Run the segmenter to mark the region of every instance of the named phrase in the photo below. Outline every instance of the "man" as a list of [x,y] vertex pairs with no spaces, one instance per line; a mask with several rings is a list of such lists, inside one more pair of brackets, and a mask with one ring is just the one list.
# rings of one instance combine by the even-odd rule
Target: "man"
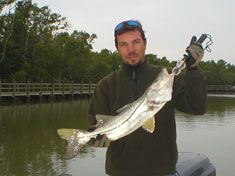
[[[187,50],[188,55],[186,60],[187,70],[185,74],[176,75],[174,82],[172,100],[169,102],[155,115],[156,127],[154,133],[149,133],[141,128],[129,135],[118,140],[111,142],[107,150],[106,157],[106,173],[113,176],[157,176],[174,175],[176,172],[176,165],[178,154],[176,142],[176,130],[174,110],[175,108],[183,112],[193,114],[204,114],[206,105],[206,82],[204,76],[199,70],[197,64],[203,56],[203,47],[193,38]],[[116,26],[114,34],[116,47],[122,59],[122,68],[114,72],[101,80],[98,84],[90,106],[89,113],[90,121],[92,125],[96,125],[95,114],[113,115],[117,115],[117,110],[127,104],[131,103],[140,97],[161,71],[161,67],[150,65],[146,59],[145,53],[147,42],[141,24],[137,21],[130,20],[122,22]],[[89,142],[97,146],[104,146],[108,143],[106,136],[100,136]],[[91,131],[95,128],[91,127],[88,131]]]

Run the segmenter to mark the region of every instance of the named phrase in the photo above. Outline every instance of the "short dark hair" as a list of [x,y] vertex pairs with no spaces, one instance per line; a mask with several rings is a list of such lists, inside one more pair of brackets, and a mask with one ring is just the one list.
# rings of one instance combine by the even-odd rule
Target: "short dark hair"
[[[133,31],[138,30],[141,34],[141,38],[142,36],[143,41],[146,41],[145,33],[143,29],[142,30],[142,26],[141,23],[137,20],[127,20],[129,21],[124,21],[118,24],[115,28],[114,34],[115,40],[115,44],[116,48],[118,44],[117,37],[117,36],[129,31]],[[130,25],[127,23],[132,22],[135,24],[138,24],[136,25]],[[119,26],[122,25],[121,27],[117,29],[118,25]]]

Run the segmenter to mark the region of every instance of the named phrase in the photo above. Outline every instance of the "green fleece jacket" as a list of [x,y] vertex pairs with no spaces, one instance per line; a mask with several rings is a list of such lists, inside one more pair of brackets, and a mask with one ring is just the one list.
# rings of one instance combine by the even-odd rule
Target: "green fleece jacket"
[[[204,114],[206,107],[206,99],[207,89],[205,77],[199,70],[185,72],[187,73],[175,76],[172,100],[167,103],[155,116],[155,131],[152,133],[147,132],[141,128],[140,128],[131,134],[118,140],[111,142],[106,154],[106,173],[110,175],[127,176],[157,176],[175,173],[178,155],[176,139],[175,108],[180,111],[192,114]],[[135,68],[123,65],[122,68],[114,72],[103,79],[98,84],[91,102],[89,112],[90,122],[93,126],[96,122],[95,117],[96,114],[112,115],[117,115],[117,110],[127,104],[131,103],[142,95],[151,83],[155,80],[162,68],[151,65],[147,62]]]

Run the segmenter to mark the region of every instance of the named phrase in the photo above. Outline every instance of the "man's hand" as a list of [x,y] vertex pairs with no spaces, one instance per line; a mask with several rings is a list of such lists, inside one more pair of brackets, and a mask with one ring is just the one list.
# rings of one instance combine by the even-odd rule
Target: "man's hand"
[[200,42],[198,42],[196,36],[193,36],[191,40],[190,44],[187,48],[186,51],[188,55],[184,55],[186,58],[186,66],[188,71],[196,70],[197,68],[197,66],[202,59],[204,55],[204,51],[202,46]]
[[[108,147],[110,143],[107,137],[105,136],[107,135],[97,135],[97,137],[95,138],[89,139],[91,140],[87,143],[91,146],[98,147]],[[96,128],[95,126],[90,126],[92,127],[89,127],[87,131],[90,132],[94,131]]]

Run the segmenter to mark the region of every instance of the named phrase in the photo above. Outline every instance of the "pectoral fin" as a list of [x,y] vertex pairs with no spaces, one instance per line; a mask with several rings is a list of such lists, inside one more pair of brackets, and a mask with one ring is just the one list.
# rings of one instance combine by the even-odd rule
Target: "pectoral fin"
[[153,133],[155,128],[155,118],[153,117],[144,122],[143,126],[142,127],[143,129],[151,133]]

